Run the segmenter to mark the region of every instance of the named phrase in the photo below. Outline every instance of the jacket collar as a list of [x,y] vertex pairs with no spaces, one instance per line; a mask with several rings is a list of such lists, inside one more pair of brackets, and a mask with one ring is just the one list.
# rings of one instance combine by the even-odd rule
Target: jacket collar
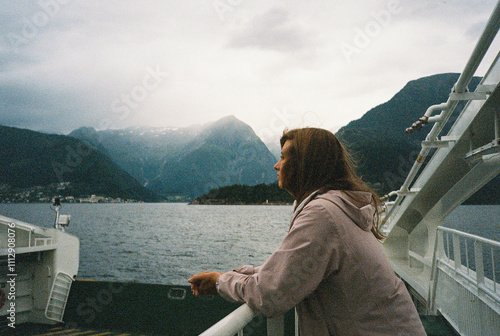
[[310,201],[318,194],[320,190],[319,189],[313,192],[307,197],[297,206],[297,201],[295,200],[293,204],[294,211],[291,218],[290,225],[290,229],[293,222],[298,215],[307,204]]

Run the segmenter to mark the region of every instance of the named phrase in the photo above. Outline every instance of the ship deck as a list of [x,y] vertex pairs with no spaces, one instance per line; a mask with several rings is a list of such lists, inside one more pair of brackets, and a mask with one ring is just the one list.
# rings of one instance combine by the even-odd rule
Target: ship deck
[[[63,324],[59,325],[48,325],[28,323],[17,326],[15,330],[7,330],[4,335],[29,336],[154,336],[171,335],[169,334],[145,333],[132,333],[106,329],[84,328],[69,328]],[[421,316],[421,318],[428,336],[454,336],[458,335],[447,323],[441,316]]]
[[125,333],[121,331],[103,330],[99,330],[87,328],[68,328],[65,324],[55,325],[49,325],[29,323],[18,325],[15,329],[5,331],[5,335],[28,336],[99,336],[149,336],[152,334],[132,333]]
[[[0,330],[1,335],[38,336],[193,336],[198,335],[217,321],[239,306],[228,302],[219,297],[213,297],[197,298],[192,295],[188,286],[175,286],[167,285],[76,280],[73,284],[64,319],[66,324],[48,325],[28,323],[17,325],[15,329],[5,327]],[[436,316],[420,315],[428,336],[454,336],[458,335],[442,316]],[[251,335],[265,335],[266,324],[265,319],[257,317],[249,325]],[[285,330],[284,335],[293,335],[294,325],[293,310],[285,316]]]

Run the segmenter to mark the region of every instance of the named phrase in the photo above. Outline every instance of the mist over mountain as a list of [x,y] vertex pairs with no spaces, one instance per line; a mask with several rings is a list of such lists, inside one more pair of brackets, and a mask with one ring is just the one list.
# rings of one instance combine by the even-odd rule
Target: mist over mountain
[[105,154],[149,189],[163,196],[192,199],[212,189],[233,184],[254,185],[262,183],[271,183],[277,180],[274,169],[275,159],[261,140],[250,127],[233,116],[229,116],[206,125],[183,128],[161,128],[145,127],[98,131],[91,128],[81,128],[71,132],[70,136],[80,139],[96,147],[101,153]]
[[[71,182],[71,190],[65,190],[65,194],[83,195],[98,194],[115,197],[154,201],[160,200],[159,195],[169,200],[190,201],[217,188],[234,185],[257,186],[276,182],[276,173],[273,168],[276,159],[266,146],[250,127],[232,115],[211,123],[180,128],[136,127],[124,129],[99,131],[84,126],[72,132],[68,136],[47,134],[0,125],[0,194],[6,190],[50,185],[63,182]],[[356,160],[358,174],[381,195],[399,188],[405,179],[420,149],[420,144],[433,125],[427,125],[419,132],[408,135],[403,131],[424,114],[429,106],[446,101],[451,89],[458,78],[459,74],[440,74],[411,81],[390,100],[368,111],[362,118],[353,121],[338,131],[337,135],[347,147]],[[497,177],[474,195],[468,202],[482,204],[494,203],[500,205],[500,177]],[[474,90],[480,79],[475,77],[469,86],[470,91]],[[450,121],[455,119],[461,109],[457,108]]]

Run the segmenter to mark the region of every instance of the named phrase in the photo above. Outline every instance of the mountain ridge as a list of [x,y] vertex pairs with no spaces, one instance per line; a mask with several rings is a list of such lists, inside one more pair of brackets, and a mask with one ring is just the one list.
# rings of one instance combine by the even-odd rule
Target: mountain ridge
[[[183,197],[188,201],[214,188],[235,184],[252,185],[275,182],[276,175],[273,169],[275,159],[251,127],[233,116],[227,116],[216,121],[201,125],[175,129],[147,127],[99,131],[82,128],[73,131],[69,135],[91,144],[110,157],[121,167],[150,189],[165,197]],[[156,131],[164,129],[163,133]]]
[[[421,148],[420,143],[427,135],[433,125],[426,125],[421,131],[410,134],[403,132],[424,114],[429,106],[447,101],[450,93],[460,74],[456,73],[443,73],[424,77],[410,81],[388,101],[371,109],[360,118],[352,121],[338,131],[337,135],[343,142],[357,160],[357,172],[380,194],[385,194],[393,190],[397,190],[404,181],[416,158]],[[500,204],[500,177],[498,176],[468,199],[467,204]],[[461,102],[454,111],[442,133],[446,134],[466,102]],[[469,91],[474,91],[482,78],[474,76],[469,85]]]
[[[403,131],[423,115],[429,106],[446,101],[451,90],[459,77],[459,73],[443,73],[424,77],[410,81],[389,100],[371,109],[360,118],[352,121],[340,129],[336,134],[347,148],[356,161],[356,171],[359,176],[381,195],[399,189],[416,159],[421,148],[420,143],[426,136],[432,127],[428,125],[419,132],[408,135]],[[469,198],[466,204],[500,204],[500,175]],[[237,195],[230,198],[227,191],[242,192],[237,189],[220,188],[198,198],[200,200],[213,203],[223,203],[244,198],[252,200],[252,191],[248,190],[249,195],[243,196]],[[457,107],[443,133],[447,132],[462,109]],[[473,77],[468,90],[473,91],[480,81],[480,77]]]
[[2,158],[0,165],[0,183],[2,187],[2,193],[8,194],[25,188],[48,186],[56,184],[70,184],[72,196],[86,196],[94,194],[99,194],[116,198],[149,201],[161,201],[160,197],[153,192],[144,188],[133,178],[119,167],[107,157],[88,145],[75,138],[62,135],[40,133],[35,131],[5,126],[0,126],[0,154]]
[[[276,182],[276,174],[273,169],[276,159],[250,126],[233,116],[227,116],[210,123],[185,127],[151,127],[141,126],[122,129],[96,130],[90,127],[82,127],[72,132],[67,136],[48,134],[4,126],[0,126],[0,154],[3,159],[0,163],[0,193],[7,188],[19,188],[72,181],[78,192],[91,194],[104,193],[151,200],[159,200],[158,194],[170,200],[190,201],[217,188],[233,185],[266,185]],[[409,135],[404,133],[405,128],[421,117],[429,106],[446,101],[459,74],[447,73],[429,76],[410,81],[388,101],[371,109],[360,118],[352,121],[338,131],[337,135],[357,161],[357,173],[381,195],[398,188],[404,180],[420,149],[420,143],[432,127],[427,125],[422,131]],[[500,176],[472,196],[468,203],[483,204],[500,204]],[[481,79],[476,77],[470,83],[471,92]],[[450,119],[450,124],[461,110],[457,109]]]

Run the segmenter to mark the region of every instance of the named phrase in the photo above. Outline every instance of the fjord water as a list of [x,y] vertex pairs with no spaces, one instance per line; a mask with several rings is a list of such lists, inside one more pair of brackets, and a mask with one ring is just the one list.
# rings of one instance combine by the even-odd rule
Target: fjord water
[[[144,283],[187,285],[186,279],[193,274],[206,270],[227,271],[244,264],[260,265],[277,248],[288,230],[292,206],[230,206],[191,205],[176,203],[137,203],[133,204],[64,204],[60,213],[72,215],[68,232],[79,237],[81,245],[79,278],[114,281],[130,281]],[[445,221],[446,226],[500,241],[500,206],[490,206],[459,206]],[[55,215],[48,204],[0,204],[0,214],[40,226],[52,227]]]
[[[260,264],[278,247],[280,242],[287,233],[292,206],[221,206],[191,205],[176,203],[136,203],[134,204],[65,204],[61,209],[61,214],[71,214],[71,223],[67,232],[80,237],[80,266],[78,278],[114,281],[129,281],[145,283],[187,285],[187,280],[191,275],[205,270],[224,271],[230,270],[243,264]],[[40,226],[53,227],[55,215],[48,204],[0,204],[0,214]]]

